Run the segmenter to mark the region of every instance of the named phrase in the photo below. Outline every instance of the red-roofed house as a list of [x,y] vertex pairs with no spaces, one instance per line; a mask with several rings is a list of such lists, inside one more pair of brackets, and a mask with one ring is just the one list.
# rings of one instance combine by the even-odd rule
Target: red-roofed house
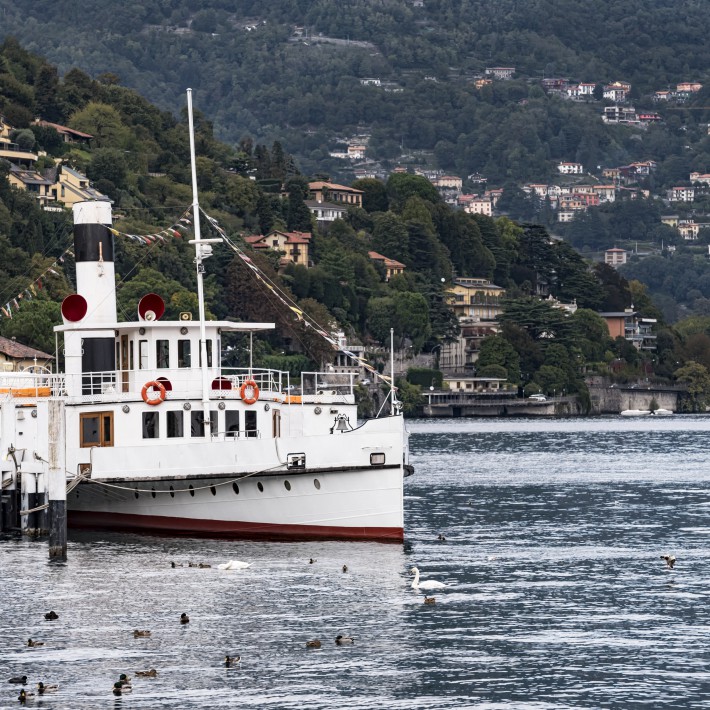
[[371,260],[382,264],[385,268],[386,273],[385,280],[388,281],[394,276],[403,273],[405,269],[405,265],[395,260],[386,257],[374,251],[369,251],[368,254]]
[[362,191],[349,187],[323,181],[319,181],[309,183],[309,189],[311,194],[311,198],[317,202],[329,202],[362,207]]
[[282,265],[291,262],[308,268],[310,264],[309,250],[312,233],[294,232],[284,232],[275,230],[266,235],[255,235],[245,237],[245,241],[255,250],[273,249],[284,253],[282,260]]
[[88,145],[93,138],[93,135],[89,134],[61,125],[38,119],[34,123],[40,126],[52,128],[58,132],[65,143],[82,143]]
[[52,355],[17,342],[16,340],[0,336],[0,369],[7,372],[15,371],[19,371],[37,366],[48,367],[54,358]]

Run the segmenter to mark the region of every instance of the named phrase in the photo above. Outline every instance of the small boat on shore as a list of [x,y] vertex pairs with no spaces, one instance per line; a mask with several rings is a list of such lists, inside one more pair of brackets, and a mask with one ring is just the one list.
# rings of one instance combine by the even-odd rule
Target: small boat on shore
[[620,415],[624,417],[634,417],[649,416],[653,413],[649,410],[631,409],[620,411]]

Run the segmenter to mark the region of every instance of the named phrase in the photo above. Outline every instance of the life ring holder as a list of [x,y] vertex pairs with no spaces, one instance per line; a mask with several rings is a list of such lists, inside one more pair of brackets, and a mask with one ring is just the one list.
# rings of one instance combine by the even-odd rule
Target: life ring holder
[[[143,387],[141,393],[141,397],[146,404],[154,406],[161,404],[166,399],[166,388],[160,381],[148,381]],[[152,398],[148,396],[148,391],[155,388],[158,392],[158,398]]]
[[[240,396],[243,402],[248,405],[252,405],[256,403],[259,398],[259,388],[255,381],[250,378],[242,383],[240,390]],[[251,389],[252,395],[248,397],[246,395],[247,389]]]

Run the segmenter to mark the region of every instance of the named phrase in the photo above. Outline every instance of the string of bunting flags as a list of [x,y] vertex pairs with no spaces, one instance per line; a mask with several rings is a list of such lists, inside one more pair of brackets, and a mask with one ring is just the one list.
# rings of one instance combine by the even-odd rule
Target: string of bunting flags
[[13,318],[13,311],[19,311],[22,302],[31,300],[37,295],[38,291],[42,291],[44,286],[44,282],[49,274],[58,276],[59,272],[57,270],[64,262],[67,256],[75,256],[70,246],[48,267],[24,289],[17,294],[14,298],[7,302],[4,306],[0,306],[0,318],[4,317],[11,319]]
[[317,323],[313,320],[268,277],[238,245],[233,242],[216,220],[200,208],[200,211],[223,240],[237,255],[250,270],[255,277],[284,305],[295,314],[298,321],[303,323],[305,327],[310,328],[329,343],[334,350],[342,353],[376,377],[392,387],[391,377],[382,374],[372,365],[363,358],[348,350],[340,347],[336,340]]
[[187,216],[191,214],[192,207],[186,209],[178,219],[170,226],[159,231],[147,234],[133,234],[117,230],[115,227],[108,227],[109,231],[115,236],[119,236],[143,244],[164,243],[173,238],[182,238],[184,235],[181,230],[186,230],[192,228],[192,220]]
[[[23,301],[29,301],[43,289],[43,282],[48,274],[59,275],[57,268],[64,263],[66,255],[75,256],[70,246],[37,278],[16,296],[4,305],[0,305],[0,318],[13,318],[13,312],[18,311]],[[188,207],[171,226],[154,233],[137,235],[119,231],[113,227],[108,227],[109,231],[115,236],[123,237],[142,244],[166,243],[169,238],[181,238],[184,230],[192,228],[192,221],[190,217],[192,208]]]

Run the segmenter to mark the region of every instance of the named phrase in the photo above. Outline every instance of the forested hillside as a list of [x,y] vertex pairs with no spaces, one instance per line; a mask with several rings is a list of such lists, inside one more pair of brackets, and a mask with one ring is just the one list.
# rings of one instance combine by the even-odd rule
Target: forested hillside
[[[143,2],[86,0],[79,5],[38,0],[28,3],[0,0],[0,34],[17,36],[25,46],[57,63],[63,73],[76,66],[95,77],[108,73],[164,109],[178,113],[186,86],[195,87],[197,104],[214,123],[218,137],[235,144],[248,133],[258,142],[283,141],[306,172],[343,170],[343,164],[329,158],[329,151],[344,137],[364,131],[371,135],[368,152],[378,160],[398,160],[402,153],[428,151],[436,166],[464,176],[478,171],[500,184],[507,180],[545,180],[555,168],[550,160],[577,160],[588,166],[609,165],[649,158],[660,161],[659,179],[687,177],[687,168],[710,170],[710,146],[690,158],[683,146],[700,140],[693,127],[708,121],[710,111],[667,111],[665,124],[640,134],[621,126],[603,126],[598,105],[579,104],[546,95],[539,86],[542,77],[565,76],[577,81],[609,82],[622,79],[632,84],[631,99],[641,108],[650,106],[649,93],[681,81],[705,81],[708,86],[693,100],[693,107],[709,105],[710,16],[703,0],[640,0],[587,2],[448,0],[356,2],[274,0],[268,3],[226,0],[147,0]],[[516,68],[515,80],[475,89],[472,77],[497,64]],[[391,83],[391,91],[359,83],[369,76]]]
[[[368,178],[353,183],[363,194],[363,208],[352,207],[326,231],[318,228],[304,202],[309,196],[308,178],[300,173],[296,161],[278,141],[269,146],[244,139],[235,149],[214,139],[212,123],[200,113],[196,117],[197,173],[203,209],[244,249],[249,249],[244,237],[277,229],[311,231],[311,268],[291,264],[278,272],[279,252],[250,252],[250,256],[293,301],[327,330],[343,329],[350,340],[386,345],[393,326],[398,344],[413,352],[430,351],[457,335],[458,326],[445,293],[454,276],[492,279],[507,290],[501,335],[486,340],[478,364],[482,371],[532,389],[585,394],[584,372],[616,362],[625,378],[649,371],[650,362],[624,339],[610,340],[596,310],[620,310],[632,303],[645,316],[662,318],[639,281],[628,282],[607,265],[590,266],[567,242],[551,239],[543,227],[466,213],[448,206],[426,177],[395,172],[385,182]],[[59,162],[85,173],[114,203],[119,304],[123,317],[134,318],[137,300],[150,290],[164,297],[169,318],[184,310],[195,311],[193,250],[175,228],[171,239],[136,239],[176,225],[191,204],[187,120],[158,109],[108,75],[95,80],[76,68],[60,78],[55,67],[10,39],[0,46],[0,112],[14,128],[9,139],[39,154],[36,170]],[[52,326],[60,322],[60,299],[73,290],[70,213],[43,210],[34,195],[10,186],[6,177],[10,166],[4,160],[0,165],[0,305],[4,304],[0,333],[52,352]],[[277,322],[280,331],[259,343],[256,362],[297,372],[333,355],[331,348],[252,278],[242,259],[221,247],[207,263],[206,300],[210,316]],[[652,366],[658,377],[678,376],[678,366],[692,357],[703,362],[702,343],[709,339],[707,322],[696,319],[677,332],[662,326]],[[92,135],[91,145],[64,143],[55,129],[33,123],[33,116],[53,120]],[[404,273],[389,280],[367,253],[373,250],[405,265]],[[573,317],[565,318],[559,309],[535,296],[541,293],[580,307]],[[243,360],[243,343],[233,342],[225,354],[235,362]]]

